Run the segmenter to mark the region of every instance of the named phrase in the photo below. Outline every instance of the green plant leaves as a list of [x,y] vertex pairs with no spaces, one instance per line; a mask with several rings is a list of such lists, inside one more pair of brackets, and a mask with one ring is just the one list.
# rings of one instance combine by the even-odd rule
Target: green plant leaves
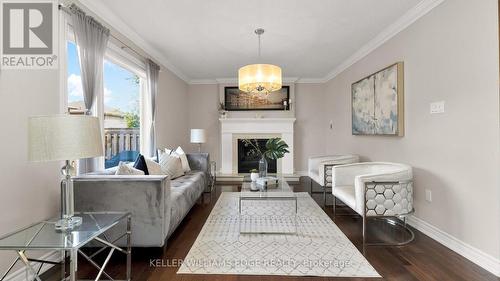
[[284,141],[280,138],[272,138],[267,141],[266,146],[266,151],[263,153],[266,158],[275,160],[278,159],[283,158],[286,153],[289,153],[288,146],[285,141]]

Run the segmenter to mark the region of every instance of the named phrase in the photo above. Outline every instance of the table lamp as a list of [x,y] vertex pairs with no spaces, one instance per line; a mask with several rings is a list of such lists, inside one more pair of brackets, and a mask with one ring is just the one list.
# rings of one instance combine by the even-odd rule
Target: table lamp
[[103,156],[103,147],[99,119],[96,117],[83,115],[79,116],[63,115],[51,115],[49,116],[38,116],[30,117],[28,125],[29,143],[29,160],[34,162],[53,161],[65,161],[65,165],[62,167],[61,172],[64,177],[61,181],[61,219],[56,222],[55,229],[63,231],[70,230],[82,224],[82,218],[74,216],[74,202],[73,181],[71,177],[73,168],[70,161],[79,159]]
[[191,129],[191,135],[190,140],[191,143],[195,143],[199,145],[199,152],[201,152],[201,145],[206,142],[206,134],[204,129]]

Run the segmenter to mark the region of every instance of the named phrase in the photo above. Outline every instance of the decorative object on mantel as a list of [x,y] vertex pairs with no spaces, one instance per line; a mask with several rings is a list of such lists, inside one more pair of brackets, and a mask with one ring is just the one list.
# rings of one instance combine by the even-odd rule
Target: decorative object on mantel
[[190,142],[193,143],[198,144],[199,151],[197,151],[201,153],[201,145],[206,142],[206,133],[204,129],[191,129],[191,133]]
[[252,148],[250,152],[260,156],[261,158],[259,162],[259,177],[267,177],[267,173],[268,165],[267,159],[271,159],[276,160],[284,157],[285,153],[289,153],[288,148],[289,148],[288,144],[280,138],[270,138],[266,143],[266,150],[262,151],[256,144],[257,140],[251,140],[245,139],[241,140],[245,143],[245,146],[251,146]]
[[[241,67],[238,72],[238,84],[241,91],[252,94],[268,94],[274,91],[281,89],[282,85],[282,72],[280,67],[272,64],[252,64]],[[261,36],[264,32],[264,29],[259,28],[254,31],[258,36],[258,53],[259,61],[261,58]]]
[[266,95],[257,95],[249,93],[245,93],[236,87],[224,87],[224,109],[230,111],[247,111],[262,110],[269,111],[267,110],[285,111],[290,110],[290,86],[284,86],[279,90],[275,91]]
[[398,62],[364,78],[352,84],[352,135],[377,135],[400,136],[404,136],[404,83],[403,62]]
[[74,173],[74,169],[71,165],[71,160],[104,156],[99,118],[86,115],[79,116],[63,115],[51,115],[49,116],[40,116],[30,117],[28,125],[29,139],[29,160],[34,162],[47,161],[65,161],[65,166],[61,168],[61,172],[64,177],[61,182],[61,219],[55,223],[55,229],[65,231],[70,230],[82,224],[82,218],[74,216],[74,198],[72,174]]
[[227,117],[227,113],[224,102],[220,102],[219,105],[218,109],[219,115],[219,117],[223,119]]
[[250,172],[250,177],[252,182],[255,182],[259,176],[259,171],[256,169],[251,169]]

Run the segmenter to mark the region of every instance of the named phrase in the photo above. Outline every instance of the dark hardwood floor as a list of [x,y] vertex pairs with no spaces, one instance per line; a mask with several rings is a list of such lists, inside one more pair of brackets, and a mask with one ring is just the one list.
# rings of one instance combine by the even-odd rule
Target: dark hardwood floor
[[[328,278],[306,277],[264,276],[225,275],[196,275],[176,274],[180,265],[176,264],[184,258],[190,249],[217,199],[222,191],[238,191],[239,184],[218,184],[212,196],[205,194],[204,199],[195,205],[169,240],[166,249],[149,249],[133,248],[132,280],[137,281],[176,280],[189,281],[193,280],[202,281],[217,280],[236,281],[251,281],[260,280],[264,281],[279,280],[289,281],[302,280],[427,280],[443,281],[448,280],[493,280],[498,281],[500,279],[433,240],[415,229],[415,240],[409,245],[400,247],[374,246],[366,246],[364,255],[384,279],[370,278]],[[338,216],[333,219],[332,208],[328,207],[326,212],[359,250],[363,252],[361,240],[361,218],[354,216]],[[97,271],[80,258],[79,278],[95,278]],[[115,258],[107,271],[112,274],[119,272],[124,272],[124,260]],[[302,178],[300,184],[294,185],[295,191],[309,191],[309,178]],[[44,275],[49,280],[55,280],[59,274],[55,268]],[[162,259],[163,265],[159,267],[150,266],[151,259]],[[316,200],[320,205],[322,201],[322,194],[313,194]],[[342,208],[342,212],[350,212]]]

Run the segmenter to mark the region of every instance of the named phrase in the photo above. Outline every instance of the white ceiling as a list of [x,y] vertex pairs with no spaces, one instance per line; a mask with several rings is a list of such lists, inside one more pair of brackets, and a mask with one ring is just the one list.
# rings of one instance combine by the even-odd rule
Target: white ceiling
[[[146,1],[128,0],[101,0],[98,5],[124,23],[168,62],[161,62],[172,67],[187,80],[213,79],[236,77],[238,68],[246,64],[259,62],[276,64],[282,67],[284,77],[295,77],[305,79],[322,79],[330,73],[360,49],[422,1],[420,0],[220,0],[150,0]],[[262,38],[262,58],[258,60],[257,49],[258,45],[257,36],[252,32],[259,27],[263,27],[266,31]]]

